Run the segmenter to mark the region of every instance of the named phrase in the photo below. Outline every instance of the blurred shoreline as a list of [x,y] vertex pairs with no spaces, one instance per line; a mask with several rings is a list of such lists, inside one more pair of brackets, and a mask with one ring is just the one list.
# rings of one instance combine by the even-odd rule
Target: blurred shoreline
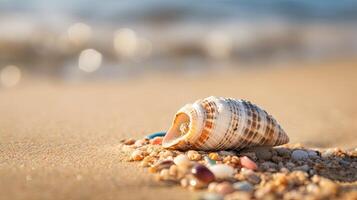
[[[222,5],[209,0],[205,6],[187,2],[165,3],[161,1],[144,1],[142,6],[136,7],[137,1],[117,3],[101,4],[92,0],[92,4],[71,4],[69,0],[52,4],[37,0],[33,0],[23,4],[19,1],[3,4],[0,21],[0,66],[14,65],[22,72],[34,77],[46,77],[64,80],[82,80],[100,78],[127,78],[152,71],[171,71],[194,72],[214,69],[235,68],[242,69],[248,66],[270,66],[300,62],[328,62],[335,59],[354,59],[357,55],[357,28],[356,24],[357,14],[353,14],[357,8],[357,4],[349,0],[343,7],[330,1],[324,2],[297,1],[273,2],[264,10],[256,1],[249,2],[241,1],[239,5],[232,2]],[[111,9],[115,5],[117,9]]]

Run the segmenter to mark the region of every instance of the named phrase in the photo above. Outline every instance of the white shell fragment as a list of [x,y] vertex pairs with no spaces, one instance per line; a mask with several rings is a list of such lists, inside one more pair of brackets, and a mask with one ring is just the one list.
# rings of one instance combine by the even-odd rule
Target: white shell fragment
[[234,168],[228,165],[222,164],[219,164],[211,166],[209,168],[213,174],[214,174],[216,178],[223,179],[233,177],[234,172]]
[[192,104],[188,104],[181,108],[176,114],[172,125],[164,138],[162,143],[164,147],[182,150],[194,149],[199,150],[238,150],[249,147],[258,146],[275,146],[287,143],[289,139],[285,132],[271,115],[262,109],[248,101],[238,99],[215,97],[212,96],[207,98],[199,100]]

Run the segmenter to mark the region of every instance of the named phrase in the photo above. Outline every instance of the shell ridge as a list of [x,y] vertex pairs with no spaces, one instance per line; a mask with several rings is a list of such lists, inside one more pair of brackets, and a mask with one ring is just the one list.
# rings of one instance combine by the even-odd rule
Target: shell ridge
[[212,145],[213,143],[217,150],[220,149],[221,149],[222,144],[226,139],[227,133],[226,133],[230,126],[230,120],[231,116],[230,111],[227,107],[228,107],[226,102],[220,98],[216,98],[215,101],[216,104],[218,109],[218,115],[216,123],[215,129],[212,134],[211,140],[207,141],[208,142]]
[[230,118],[229,123],[223,137],[225,139],[216,147],[219,149],[224,149],[224,147],[228,145],[227,144],[231,143],[230,138],[231,138],[233,134],[232,133],[232,127],[234,124],[235,120],[234,116],[233,105],[232,105],[230,100],[224,99],[223,99],[228,107],[230,112]]
[[214,125],[215,110],[214,109],[210,102],[206,99],[202,101],[202,105],[205,111],[207,117],[206,118],[204,121],[204,126],[201,132],[196,144],[198,148],[205,148],[204,142],[206,141],[212,131],[212,129]]

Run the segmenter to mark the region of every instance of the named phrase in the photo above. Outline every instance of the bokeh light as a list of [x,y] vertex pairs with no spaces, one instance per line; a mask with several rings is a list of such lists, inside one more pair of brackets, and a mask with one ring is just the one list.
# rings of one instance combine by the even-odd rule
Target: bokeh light
[[129,58],[134,56],[137,50],[138,46],[138,39],[136,34],[133,30],[126,28],[125,28],[117,30],[114,34],[114,48],[117,53],[119,56]]
[[88,49],[84,50],[80,53],[78,61],[78,68],[86,72],[93,72],[100,68],[102,61],[102,54],[99,52],[93,49]]
[[74,44],[79,46],[84,44],[88,42],[91,37],[92,34],[92,30],[90,26],[86,24],[82,23],[75,23],[68,28],[67,33],[69,41]]
[[4,67],[1,71],[0,77],[2,85],[6,87],[12,87],[18,84],[21,79],[21,71],[17,66],[13,65],[9,65],[9,66]]
[[213,31],[209,33],[208,34],[204,41],[204,46],[207,53],[207,54],[213,58],[218,59],[224,59],[229,57],[233,48],[233,42],[231,37],[227,34],[221,31]]

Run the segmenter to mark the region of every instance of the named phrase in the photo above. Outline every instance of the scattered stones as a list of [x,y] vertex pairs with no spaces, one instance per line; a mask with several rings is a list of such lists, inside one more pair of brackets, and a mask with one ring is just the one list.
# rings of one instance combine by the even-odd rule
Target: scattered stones
[[323,151],[306,149],[300,145],[284,145],[284,147],[266,148],[256,148],[245,150],[241,152],[229,151],[208,152],[191,150],[184,152],[164,148],[158,143],[152,141],[162,139],[159,135],[149,139],[145,138],[140,140],[130,139],[121,141],[121,150],[133,161],[140,161],[140,166],[148,168],[148,172],[153,173],[156,180],[165,182],[167,184],[179,184],[184,188],[207,191],[200,199],[224,200],[251,199],[356,199],[357,193],[344,183],[332,180],[347,181],[352,182],[357,180],[357,165],[356,150],[345,151],[337,148]]
[[293,151],[291,156],[293,160],[297,161],[300,160],[304,160],[308,159],[309,156],[307,152],[303,150],[295,150]]
[[205,183],[209,183],[215,180],[215,175],[205,166],[201,164],[198,164],[194,165],[191,171],[191,172],[198,180],[203,182]]
[[223,179],[233,177],[234,172],[234,168],[228,165],[222,164],[217,164],[215,165],[209,167],[209,168],[216,178],[221,179]]
[[255,162],[250,159],[246,156],[244,156],[240,158],[240,162],[243,168],[244,167],[248,169],[255,170],[258,168]]

